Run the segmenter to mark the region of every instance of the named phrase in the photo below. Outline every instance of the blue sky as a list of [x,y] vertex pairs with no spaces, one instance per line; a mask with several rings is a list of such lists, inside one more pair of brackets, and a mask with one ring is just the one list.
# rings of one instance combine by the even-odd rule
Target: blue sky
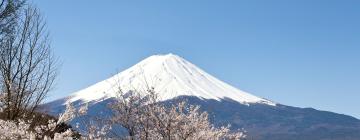
[[360,118],[360,14],[359,1],[341,0],[304,0],[300,1],[286,0],[281,1],[233,0],[220,1],[208,0],[188,0],[174,1],[162,0],[140,1],[129,0],[125,1],[105,0],[101,1],[79,0],[63,0],[59,1],[39,0],[32,1],[40,9],[46,19],[50,31],[55,54],[60,58],[62,65],[55,90],[50,94],[48,100],[62,97],[93,84],[129,67],[150,55],[159,54],[173,53],[183,57],[218,78],[236,87],[253,94],[262,97],[287,105],[302,107],[311,107],[351,115]]

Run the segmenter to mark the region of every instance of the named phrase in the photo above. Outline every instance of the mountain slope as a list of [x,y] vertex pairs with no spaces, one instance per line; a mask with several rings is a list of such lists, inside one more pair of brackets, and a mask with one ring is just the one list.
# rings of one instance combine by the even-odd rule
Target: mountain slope
[[65,102],[71,102],[77,106],[85,103],[89,103],[89,115],[106,117],[110,113],[107,104],[113,102],[119,87],[125,92],[128,90],[145,90],[149,87],[154,87],[160,97],[161,101],[166,104],[178,101],[179,99],[186,100],[191,104],[200,105],[202,110],[207,111],[210,115],[212,122],[216,125],[222,125],[231,124],[233,130],[244,128],[248,133],[250,139],[261,140],[360,140],[360,120],[350,116],[307,108],[300,108],[283,105],[258,97],[237,89],[215,78],[189,62],[178,56],[171,54],[166,55],[157,55],[149,57],[128,69],[107,79],[85,89],[79,91],[68,97],[45,104],[48,113],[56,115],[62,112],[65,108]]

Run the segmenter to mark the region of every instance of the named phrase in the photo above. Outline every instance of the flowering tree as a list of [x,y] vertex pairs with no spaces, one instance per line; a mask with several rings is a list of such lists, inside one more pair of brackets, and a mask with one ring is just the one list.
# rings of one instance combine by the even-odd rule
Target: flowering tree
[[[49,120],[47,124],[45,125],[41,125],[35,126],[31,129],[32,123],[33,125],[32,120],[27,120],[27,121],[19,119],[20,120],[0,120],[0,139],[29,139],[33,140],[38,139],[51,139],[50,135],[46,135],[49,134],[46,132],[51,132],[56,130],[63,123],[65,123],[71,120],[75,117],[76,117],[76,112],[77,112],[75,108],[69,104],[68,104],[64,113],[60,115],[58,120],[57,121],[53,120]],[[66,131],[59,133],[54,133],[53,139],[55,140],[72,139],[75,133],[72,129],[67,129]]]
[[[37,139],[52,140],[72,140],[75,138],[87,140],[100,140],[107,139],[106,134],[109,129],[109,125],[105,125],[99,128],[95,125],[86,125],[85,128],[87,129],[82,131],[85,133],[80,136],[77,131],[72,130],[74,129],[68,128],[63,131],[59,132],[55,131],[61,127],[62,127],[62,124],[67,123],[71,121],[75,118],[83,117],[87,112],[87,105],[81,106],[78,110],[74,107],[69,103],[67,103],[65,113],[60,114],[57,120],[52,120],[54,119],[49,120],[47,124],[33,126],[33,120],[24,121],[20,119],[16,121],[10,120],[5,121],[0,119],[0,139],[28,139],[33,140]],[[79,128],[79,126],[76,127]]]
[[125,139],[142,139],[146,140],[151,139],[162,139],[166,140],[177,139],[189,140],[210,139],[240,139],[246,136],[241,132],[230,133],[229,126],[217,128],[212,125],[209,120],[207,112],[201,112],[199,106],[190,105],[183,101],[169,106],[161,103],[157,98],[158,97],[153,88],[151,88],[145,92],[132,91],[125,93],[119,90],[119,95],[116,102],[110,106],[114,113],[112,120],[113,124],[120,125],[127,129],[128,135]]

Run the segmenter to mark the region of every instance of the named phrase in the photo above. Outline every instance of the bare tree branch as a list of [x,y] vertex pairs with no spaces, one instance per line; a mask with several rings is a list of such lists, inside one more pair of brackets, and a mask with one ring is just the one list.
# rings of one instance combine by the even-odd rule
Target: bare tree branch
[[0,60],[1,94],[4,98],[3,103],[5,106],[4,110],[6,114],[6,119],[10,119],[12,120],[20,117],[24,115],[32,114],[37,109],[39,104],[43,101],[49,91],[50,91],[57,74],[57,64],[52,52],[44,20],[42,18],[37,9],[29,6],[17,17],[17,21],[11,33],[12,34],[5,34],[1,41],[0,52]]

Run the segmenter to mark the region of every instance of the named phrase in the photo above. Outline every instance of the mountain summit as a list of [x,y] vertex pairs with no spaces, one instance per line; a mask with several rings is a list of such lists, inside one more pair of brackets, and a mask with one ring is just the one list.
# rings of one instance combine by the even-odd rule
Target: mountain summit
[[115,97],[119,86],[123,91],[134,90],[145,90],[149,87],[154,87],[155,91],[159,94],[161,100],[166,100],[181,96],[194,96],[203,99],[225,100],[230,99],[243,104],[255,103],[259,103],[271,105],[276,105],[276,103],[255,96],[235,88],[221,81],[202,70],[193,64],[178,56],[170,53],[165,55],[154,55],[147,58],[126,70],[109,78],[85,89],[77,92],[71,97],[70,101],[75,102],[73,101],[81,100],[87,102]]

